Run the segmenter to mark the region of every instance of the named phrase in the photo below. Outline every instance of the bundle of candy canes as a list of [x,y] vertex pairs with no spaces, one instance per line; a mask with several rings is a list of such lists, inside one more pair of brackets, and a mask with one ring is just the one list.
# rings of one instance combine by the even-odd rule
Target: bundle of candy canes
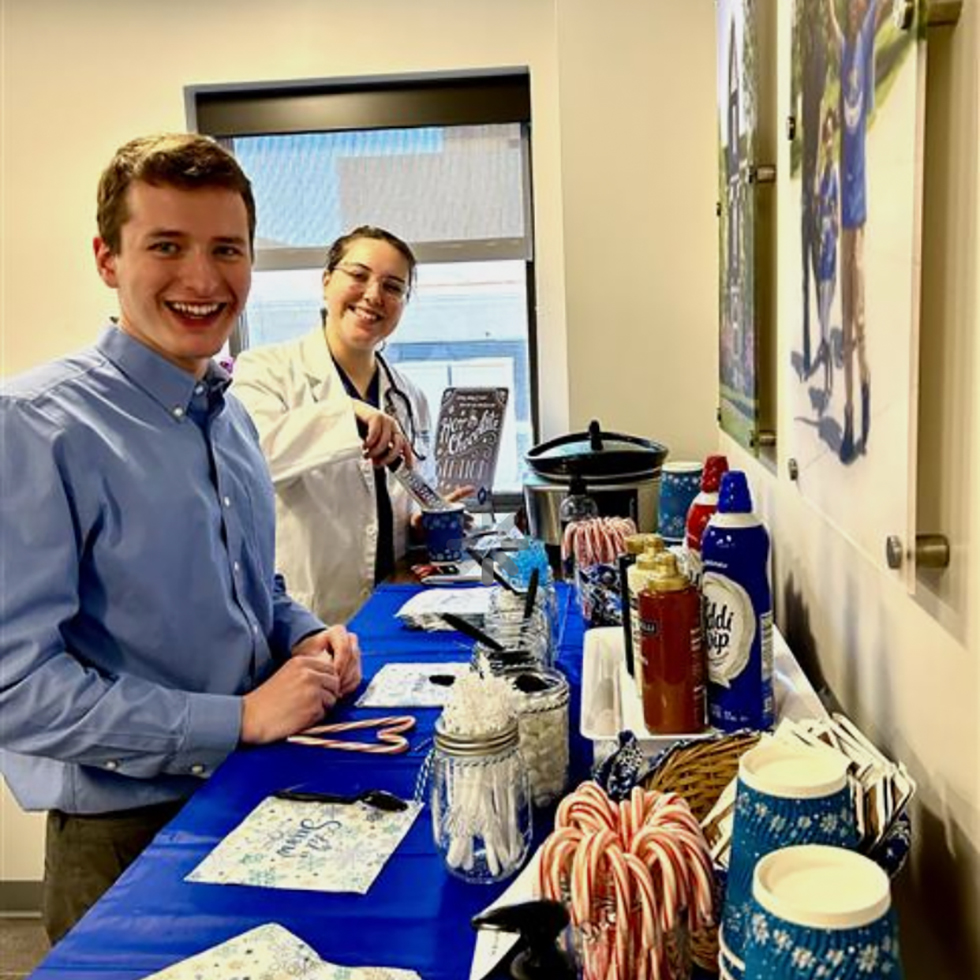
[[683,924],[691,931],[711,925],[713,912],[713,874],[708,848],[699,825],[685,800],[676,794],[634,788],[629,799],[616,804],[596,782],[584,782],[558,805],[554,831],[543,844],[540,868],[541,896],[564,902],[583,941],[580,949],[584,980],[661,980],[671,977],[667,936]]
[[625,537],[636,533],[636,526],[632,519],[617,517],[597,517],[576,521],[570,521],[564,529],[562,541],[562,559],[564,563],[573,558],[576,565],[580,566],[615,562],[618,555],[625,553]]
[[599,517],[571,522],[564,529],[562,540],[562,561],[566,579],[574,577],[579,603],[586,626],[620,625],[623,584],[619,580],[617,558],[626,551],[625,538],[636,533],[636,526],[632,519],[616,517]]

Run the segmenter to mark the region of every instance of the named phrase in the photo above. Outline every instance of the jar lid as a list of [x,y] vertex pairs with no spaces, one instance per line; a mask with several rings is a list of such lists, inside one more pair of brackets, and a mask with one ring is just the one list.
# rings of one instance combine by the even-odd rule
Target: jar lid
[[436,748],[448,754],[459,756],[477,757],[502,751],[518,744],[518,725],[515,717],[503,728],[493,732],[465,734],[445,731],[441,717],[435,723],[434,744]]

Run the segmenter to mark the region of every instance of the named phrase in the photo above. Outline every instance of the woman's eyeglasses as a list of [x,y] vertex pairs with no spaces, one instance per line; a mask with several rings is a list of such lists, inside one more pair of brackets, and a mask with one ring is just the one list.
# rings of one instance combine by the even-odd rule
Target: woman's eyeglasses
[[368,267],[357,264],[338,264],[334,269],[341,272],[353,281],[364,288],[368,287],[372,281],[376,281],[385,297],[397,302],[402,302],[407,298],[408,286],[406,282],[396,277],[375,275]]

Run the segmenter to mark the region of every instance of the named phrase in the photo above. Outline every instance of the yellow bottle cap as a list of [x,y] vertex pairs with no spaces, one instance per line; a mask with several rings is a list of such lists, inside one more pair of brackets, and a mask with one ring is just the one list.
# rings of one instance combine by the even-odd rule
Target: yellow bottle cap
[[647,583],[647,589],[657,592],[666,592],[682,590],[690,584],[688,578],[679,568],[676,557],[671,551],[664,551],[654,555],[652,573]]

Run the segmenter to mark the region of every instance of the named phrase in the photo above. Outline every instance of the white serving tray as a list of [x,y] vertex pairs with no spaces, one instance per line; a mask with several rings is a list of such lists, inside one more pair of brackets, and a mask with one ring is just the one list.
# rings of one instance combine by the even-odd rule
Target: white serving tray
[[[587,630],[584,639],[582,696],[580,726],[581,734],[593,742],[595,762],[603,760],[617,748],[619,732],[628,731],[635,735],[644,754],[652,758],[676,742],[708,737],[718,733],[710,728],[701,733],[658,735],[651,733],[645,726],[640,696],[634,680],[626,671],[623,632],[621,627],[600,627]],[[773,628],[775,712],[777,722],[785,717],[795,721],[810,717],[825,718],[828,714],[777,629]]]

